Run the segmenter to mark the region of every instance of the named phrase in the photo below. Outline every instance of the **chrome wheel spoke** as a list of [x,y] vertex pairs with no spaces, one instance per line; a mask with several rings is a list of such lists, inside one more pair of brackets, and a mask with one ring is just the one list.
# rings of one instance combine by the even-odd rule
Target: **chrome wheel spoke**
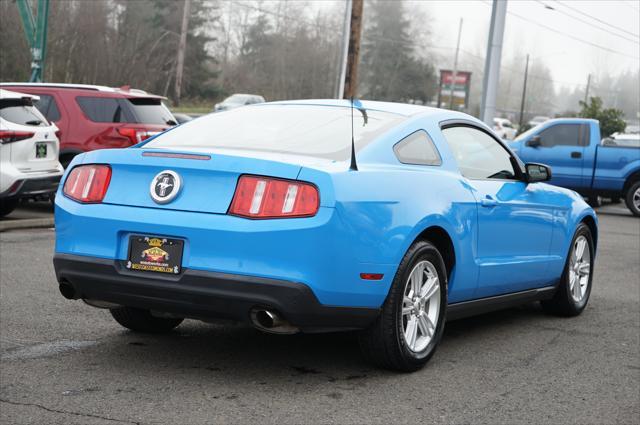
[[415,349],[417,337],[418,327],[418,321],[415,317],[411,317],[407,323],[407,327],[405,333],[405,337],[408,345],[411,350]]
[[418,319],[418,324],[420,328],[422,335],[429,337],[429,338],[433,336],[434,326],[426,315],[422,314],[424,315],[419,316]]
[[583,262],[579,265],[578,270],[579,274],[582,276],[588,276],[590,273],[590,263],[586,262]]
[[432,278],[428,279],[424,286],[422,288],[420,296],[422,302],[428,301],[435,293],[439,291],[439,280],[436,276]]
[[578,261],[582,260],[584,254],[584,250],[586,245],[586,240],[583,238],[577,240],[576,243],[576,258]]

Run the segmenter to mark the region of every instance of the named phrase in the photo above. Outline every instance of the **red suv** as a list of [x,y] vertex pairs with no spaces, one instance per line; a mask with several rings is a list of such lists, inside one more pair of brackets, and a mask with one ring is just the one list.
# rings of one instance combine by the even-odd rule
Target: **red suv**
[[59,129],[60,149],[59,159],[65,169],[75,155],[96,149],[128,147],[167,129],[176,124],[176,120],[162,102],[165,98],[127,87],[113,88],[103,86],[39,83],[1,83],[1,88],[39,96],[39,101],[33,103],[49,121],[55,123]]

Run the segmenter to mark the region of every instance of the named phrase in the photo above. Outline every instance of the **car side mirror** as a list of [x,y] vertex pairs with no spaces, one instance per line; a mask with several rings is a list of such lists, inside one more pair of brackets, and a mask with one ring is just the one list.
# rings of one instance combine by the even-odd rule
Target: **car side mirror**
[[534,135],[527,141],[527,145],[531,147],[537,147],[541,146],[541,137],[538,135]]
[[534,163],[527,163],[525,166],[527,183],[542,182],[551,180],[552,175],[551,169],[548,165]]

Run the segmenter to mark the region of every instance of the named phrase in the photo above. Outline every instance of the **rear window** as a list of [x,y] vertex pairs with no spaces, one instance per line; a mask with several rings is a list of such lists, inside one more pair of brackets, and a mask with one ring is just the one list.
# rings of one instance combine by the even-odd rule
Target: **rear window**
[[173,125],[178,124],[170,111],[162,104],[160,99],[148,98],[130,98],[126,100],[129,104],[136,118],[136,122],[148,124]]
[[29,99],[0,99],[0,117],[9,122],[21,125],[34,126],[48,126],[49,124],[44,116],[32,105],[32,101]]
[[[307,105],[262,105],[235,109],[229,111],[211,114],[185,124],[157,137],[145,146],[155,148],[224,148],[242,150],[253,150],[303,155],[341,161],[347,160],[350,156],[352,120],[350,107],[313,106]],[[361,111],[356,108],[353,112],[353,125],[356,150],[360,150],[376,137],[405,119],[402,115],[375,111]]]

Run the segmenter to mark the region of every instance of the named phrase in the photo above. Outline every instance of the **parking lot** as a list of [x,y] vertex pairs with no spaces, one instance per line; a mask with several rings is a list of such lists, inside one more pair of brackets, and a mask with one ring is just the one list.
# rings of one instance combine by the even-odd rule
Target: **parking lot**
[[0,388],[0,422],[5,423],[57,423],[66,424],[252,422],[277,423],[608,423],[636,423],[640,413],[640,221],[619,206],[610,206],[599,214],[601,231],[592,298],[584,314],[571,320],[549,316],[533,305],[449,323],[441,347],[426,368],[413,374],[398,374],[374,369],[363,363],[353,334],[276,336],[264,334],[244,325],[186,322],[168,336],[137,335],[119,328],[106,310],[98,310],[60,297],[51,264],[54,235],[53,229],[18,230],[1,233],[0,333],[2,353]]

